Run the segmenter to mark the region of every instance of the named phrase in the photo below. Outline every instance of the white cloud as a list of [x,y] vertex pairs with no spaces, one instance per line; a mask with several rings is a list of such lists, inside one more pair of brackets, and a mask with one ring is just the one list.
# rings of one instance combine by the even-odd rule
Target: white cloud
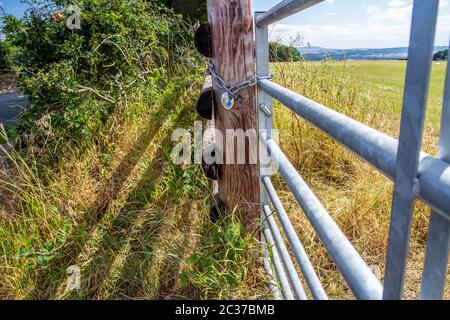
[[[289,39],[293,39],[299,34],[304,38],[304,45],[308,43],[312,45],[319,46],[336,48],[369,47],[375,48],[380,47],[388,47],[407,46],[409,41],[412,12],[412,0],[390,0],[386,8],[383,9],[378,6],[374,5],[367,6],[366,11],[367,16],[365,24],[359,25],[351,24],[350,20],[348,24],[340,25],[315,25],[311,24],[299,25],[278,24],[274,26],[271,35],[272,39],[281,39],[285,42],[290,42]],[[436,41],[437,44],[447,44],[449,40],[450,22],[450,14],[446,15],[440,15],[438,21]],[[449,2],[445,0],[440,5],[445,5]]]
[[392,0],[388,2],[388,6],[393,7],[402,7],[408,4],[408,1],[406,0]]

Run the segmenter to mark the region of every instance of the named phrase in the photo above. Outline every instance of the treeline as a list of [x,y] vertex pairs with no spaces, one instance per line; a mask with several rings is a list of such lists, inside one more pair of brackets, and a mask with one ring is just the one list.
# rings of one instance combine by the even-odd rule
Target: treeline
[[270,48],[269,46],[270,54],[270,61],[273,62],[297,62],[303,60],[303,58],[297,48],[290,46],[284,45],[280,43],[276,42],[270,42]]
[[447,49],[444,50],[436,52],[433,56],[433,60],[436,61],[446,61],[448,60],[448,56],[449,50]]

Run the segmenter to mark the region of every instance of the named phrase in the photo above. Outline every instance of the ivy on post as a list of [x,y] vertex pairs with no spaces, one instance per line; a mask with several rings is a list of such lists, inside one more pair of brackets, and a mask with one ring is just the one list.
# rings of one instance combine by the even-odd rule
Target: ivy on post
[[[257,130],[256,91],[255,86],[246,87],[234,94],[231,101],[230,97],[222,84],[213,77],[215,128],[223,137],[223,146],[219,146],[220,158],[224,164],[219,167],[218,175],[220,200],[224,203],[228,211],[236,210],[242,217],[248,232],[257,231],[260,212],[259,207],[259,187],[257,157]],[[254,35],[253,26],[253,9],[251,0],[208,0],[207,5],[212,47],[212,56],[211,61],[215,72],[228,88],[235,86],[255,77]]]

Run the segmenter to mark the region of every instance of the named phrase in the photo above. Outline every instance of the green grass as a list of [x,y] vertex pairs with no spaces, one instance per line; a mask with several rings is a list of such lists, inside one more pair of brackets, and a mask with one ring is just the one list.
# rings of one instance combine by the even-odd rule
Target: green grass
[[266,279],[260,264],[258,263],[259,247],[254,239],[252,234],[248,234],[236,215],[230,215],[205,230],[202,247],[191,255],[188,261],[187,267],[182,274],[182,281],[188,286],[193,286],[201,290],[201,297],[209,299],[227,299],[231,297],[238,299],[266,299],[271,297],[267,289],[265,282],[260,280]]
[[[269,297],[265,276],[255,254],[258,250],[257,242],[243,232],[242,224],[232,216],[216,224],[209,222],[209,186],[197,166],[174,166],[169,157],[172,146],[171,133],[178,128],[191,128],[197,117],[192,110],[201,85],[199,76],[186,82],[161,89],[157,101],[146,99],[153,94],[142,94],[128,104],[128,116],[117,114],[100,134],[99,143],[81,151],[74,149],[61,156],[59,162],[50,167],[43,167],[36,160],[44,150],[41,145],[31,146],[0,161],[0,298],[63,299],[183,299],[196,298],[229,299],[247,298],[264,299]],[[281,130],[281,145],[292,162],[366,261],[382,279],[388,231],[392,184],[369,166],[284,107],[275,103],[275,126]],[[293,90],[393,136],[398,134],[405,66],[405,62],[340,62],[272,64],[276,81]],[[280,177],[274,177],[274,182],[293,223],[329,296],[338,299],[349,299],[353,296],[299,206]],[[419,202],[414,213],[406,289],[406,298],[417,298],[430,211]],[[433,150],[437,137],[445,64],[435,63],[433,69],[429,115],[423,148]],[[66,291],[67,267],[77,265],[81,270],[81,290]]]
[[[352,75],[355,85],[371,99],[379,101],[382,110],[387,113],[398,119],[402,106],[402,101],[406,72],[407,61],[347,61],[345,62],[334,62],[329,65],[330,71],[337,76],[344,76]],[[427,116],[426,123],[436,129],[440,126],[440,116],[442,108],[443,92],[447,62],[433,62],[429,93]],[[315,68],[320,68],[320,63],[314,63]]]

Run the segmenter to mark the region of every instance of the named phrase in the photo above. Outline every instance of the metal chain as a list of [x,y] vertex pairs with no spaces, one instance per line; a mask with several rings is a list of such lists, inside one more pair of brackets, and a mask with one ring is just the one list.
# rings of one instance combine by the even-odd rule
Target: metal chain
[[263,80],[272,80],[274,75],[270,74],[266,76],[254,76],[247,80],[233,86],[229,87],[226,82],[218,75],[212,62],[208,62],[208,72],[216,82],[219,87],[225,91],[234,99],[237,93],[243,89],[252,87],[256,85]]

